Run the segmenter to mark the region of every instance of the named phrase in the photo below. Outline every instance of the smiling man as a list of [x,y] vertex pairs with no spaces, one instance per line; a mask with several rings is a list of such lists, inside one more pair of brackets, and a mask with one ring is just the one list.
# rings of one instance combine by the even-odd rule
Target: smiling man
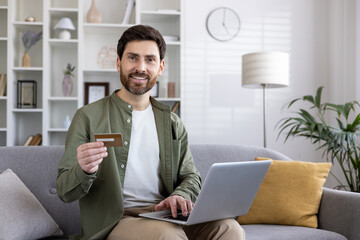
[[[78,110],[74,117],[68,132],[65,145],[65,152],[58,168],[57,188],[59,197],[66,202],[79,201],[82,224],[81,233],[72,239],[200,239],[244,239],[244,231],[233,218],[185,227],[166,222],[137,217],[139,213],[169,209],[175,218],[179,208],[184,216],[191,213],[193,205],[200,190],[201,180],[198,172],[195,167],[188,144],[187,133],[179,117],[170,111],[169,107],[150,97],[150,91],[165,68],[164,58],[166,47],[163,37],[157,30],[149,26],[137,25],[126,30],[118,41],[118,50],[117,67],[123,87],[111,95]],[[97,142],[94,135],[101,133],[121,133],[123,146],[105,147],[104,142]]]

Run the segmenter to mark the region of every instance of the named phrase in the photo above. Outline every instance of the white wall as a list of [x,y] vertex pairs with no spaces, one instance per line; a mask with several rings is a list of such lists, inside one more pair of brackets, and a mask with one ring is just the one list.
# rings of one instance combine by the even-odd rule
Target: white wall
[[[184,77],[183,104],[184,114],[183,119],[188,130],[190,143],[238,144],[263,145],[262,110],[262,90],[241,88],[241,56],[246,53],[265,50],[284,51],[290,53],[290,86],[286,88],[267,90],[267,146],[283,153],[294,159],[306,161],[322,161],[322,151],[316,151],[317,146],[312,145],[308,140],[297,138],[283,144],[283,137],[277,140],[278,130],[274,127],[282,117],[289,116],[289,112],[283,107],[293,98],[315,93],[318,86],[325,86],[324,100],[351,100],[356,96],[355,65],[351,62],[355,55],[351,51],[355,51],[354,29],[356,16],[351,10],[356,5],[355,1],[335,0],[255,0],[251,1],[241,0],[225,0],[220,2],[215,0],[184,0]],[[241,32],[236,38],[228,42],[218,42],[211,38],[206,31],[205,21],[208,13],[213,9],[220,6],[232,7],[239,15],[242,22]],[[347,79],[345,86],[343,79]]]

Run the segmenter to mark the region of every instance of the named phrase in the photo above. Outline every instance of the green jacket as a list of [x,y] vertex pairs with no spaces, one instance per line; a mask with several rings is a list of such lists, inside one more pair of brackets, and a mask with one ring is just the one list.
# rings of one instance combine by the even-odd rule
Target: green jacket
[[[82,231],[80,235],[73,238],[86,239],[104,239],[112,229],[123,216],[123,186],[131,134],[132,112],[132,106],[123,101],[117,96],[116,91],[111,95],[96,102],[83,107],[76,112],[68,132],[65,145],[65,152],[58,168],[57,187],[57,192],[62,201],[69,202],[79,200],[82,224]],[[201,187],[201,180],[198,172],[195,167],[188,143],[187,133],[179,117],[171,112],[169,107],[150,98],[155,118],[159,142],[161,171],[160,175],[166,192],[162,193],[164,197],[177,194],[195,202]],[[88,175],[81,170],[76,157],[78,145],[94,140],[94,133],[122,133],[124,146],[108,148],[108,155],[99,166],[98,171],[92,175]]]

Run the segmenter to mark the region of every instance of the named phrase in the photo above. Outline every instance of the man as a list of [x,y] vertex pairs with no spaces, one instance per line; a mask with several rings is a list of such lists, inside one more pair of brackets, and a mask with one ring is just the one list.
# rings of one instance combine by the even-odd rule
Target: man
[[[179,118],[171,112],[169,107],[158,102],[150,97],[150,91],[165,68],[164,58],[166,45],[160,33],[150,26],[137,25],[125,31],[118,43],[117,69],[120,73],[120,79],[123,87],[111,95],[78,110],[73,119],[66,140],[65,152],[58,169],[57,188],[60,198],[66,202],[79,200],[82,222],[82,232],[77,238],[84,239],[202,239],[236,239],[241,239],[244,235],[243,230],[235,220],[231,219],[185,227],[161,221],[139,218],[138,213],[170,209],[175,217],[178,208],[185,215],[190,214],[201,186],[201,179],[195,167],[188,145],[187,133]],[[123,146],[106,148],[103,142],[96,142],[93,136],[97,133],[122,133]]]

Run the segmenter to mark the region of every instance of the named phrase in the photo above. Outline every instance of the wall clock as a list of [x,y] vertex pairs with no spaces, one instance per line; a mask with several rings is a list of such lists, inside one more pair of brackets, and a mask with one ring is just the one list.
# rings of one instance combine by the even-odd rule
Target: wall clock
[[216,40],[225,42],[230,40],[236,37],[240,30],[240,24],[241,26],[240,18],[236,12],[232,9],[227,7],[220,7],[212,10],[208,15],[206,21],[206,26],[207,30],[211,37],[212,37]]

